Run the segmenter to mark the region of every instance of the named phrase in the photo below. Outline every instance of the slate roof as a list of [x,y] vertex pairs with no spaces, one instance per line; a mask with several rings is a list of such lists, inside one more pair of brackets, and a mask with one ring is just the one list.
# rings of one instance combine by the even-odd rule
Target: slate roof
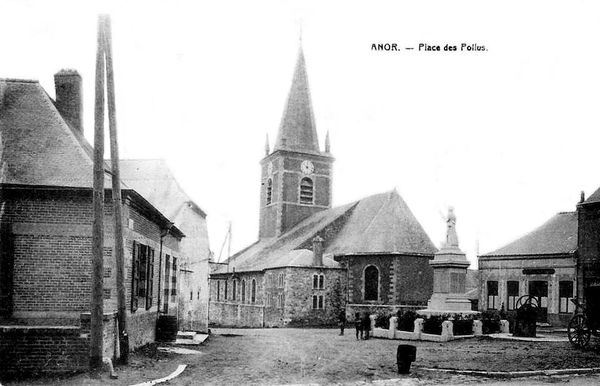
[[[92,159],[86,148],[81,146],[82,136],[71,130],[59,113],[51,99],[37,81],[0,79],[0,134],[2,138],[2,148],[0,152],[0,182],[11,184],[74,187],[92,187]],[[108,187],[111,181],[107,179]]]
[[283,114],[274,149],[274,151],[281,150],[288,150],[316,154],[320,154],[319,146],[309,87],[305,61],[302,47],[300,47],[297,61],[291,87]]
[[141,194],[169,218],[176,221],[178,215],[184,206],[188,205],[201,216],[205,218],[206,214],[183,190],[178,183],[164,160],[160,159],[125,159],[120,161],[120,172],[122,180]]
[[559,254],[567,254],[571,253],[577,249],[578,227],[577,212],[562,212],[557,214],[540,226],[531,232],[499,249],[482,255],[479,257],[504,256],[536,255]]
[[[76,188],[93,189],[93,149],[81,132],[70,127],[57,110],[53,101],[36,80],[0,79],[0,184],[9,187]],[[129,194],[157,221],[167,223],[169,219],[141,195],[122,182],[123,192]],[[104,189],[111,189],[111,178],[109,173],[105,172]],[[176,226],[172,230],[179,235],[184,236]],[[105,170],[110,170],[110,166],[105,162]]]
[[[302,221],[286,233],[276,238],[262,239],[236,254],[229,259],[229,273],[234,267],[236,272],[247,271],[259,271],[270,268],[290,266],[312,266],[312,240],[317,234],[324,239],[324,264],[328,267],[340,267],[331,257],[355,254],[404,254],[432,256],[437,250],[406,204],[395,190],[394,191],[378,194],[344,205],[319,212]],[[221,273],[226,271],[226,267],[220,266],[213,273]]]
[[600,202],[600,188],[599,188],[582,203],[586,204],[591,203],[595,203]]

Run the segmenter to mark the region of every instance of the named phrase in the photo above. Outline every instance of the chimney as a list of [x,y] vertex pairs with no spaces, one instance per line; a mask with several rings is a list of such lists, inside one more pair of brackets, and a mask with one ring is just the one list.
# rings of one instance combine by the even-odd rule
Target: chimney
[[83,134],[83,110],[82,79],[80,75],[76,70],[70,69],[63,69],[54,75],[56,98],[56,106],[59,112],[71,127]]
[[312,240],[313,246],[313,266],[323,266],[323,239],[319,236],[318,235]]
[[583,203],[585,200],[585,195],[584,191],[581,191],[580,198],[580,202],[578,203]]

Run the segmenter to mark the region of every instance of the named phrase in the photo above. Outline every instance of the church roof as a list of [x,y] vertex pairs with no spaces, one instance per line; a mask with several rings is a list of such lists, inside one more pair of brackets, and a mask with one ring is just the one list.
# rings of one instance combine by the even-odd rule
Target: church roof
[[536,255],[559,254],[566,254],[571,253],[577,249],[578,229],[578,220],[576,212],[562,212],[557,214],[540,226],[531,232],[499,249],[480,256],[480,257],[505,256]]
[[286,150],[316,154],[320,154],[318,139],[310,94],[304,54],[301,46],[300,48],[291,87],[279,129],[274,149],[274,151],[281,150]]
[[[229,271],[258,271],[271,268],[289,266],[312,266],[312,239],[318,235],[324,239],[324,264],[328,267],[340,267],[332,258],[336,256],[358,254],[390,254],[433,255],[437,250],[406,204],[395,190],[394,191],[378,194],[341,206],[319,212],[302,221],[286,233],[278,237],[260,240],[229,258]],[[226,267],[219,267],[214,273],[226,272]]]

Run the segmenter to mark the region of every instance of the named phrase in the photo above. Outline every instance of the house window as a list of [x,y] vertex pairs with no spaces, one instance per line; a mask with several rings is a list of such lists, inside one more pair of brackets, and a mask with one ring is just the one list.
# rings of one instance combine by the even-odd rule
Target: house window
[[171,282],[171,270],[172,266],[171,264],[170,255],[166,254],[165,257],[164,280],[163,299],[164,297],[163,308],[165,313],[169,312],[168,311],[168,307],[170,291],[169,287]]
[[254,279],[252,279],[251,290],[251,303],[255,303],[256,299],[256,280]]
[[377,267],[371,265],[365,269],[364,278],[364,299],[374,301],[378,300],[379,280],[379,272]]
[[270,177],[267,181],[266,196],[266,205],[268,205],[272,203],[272,184],[273,186],[272,180]]
[[304,177],[301,181],[300,186],[300,203],[303,204],[313,204],[313,181],[309,178]]
[[313,304],[312,308],[315,309],[323,309],[323,295],[313,295],[312,300],[313,300]]
[[498,282],[496,281],[488,281],[487,284],[487,308],[490,309],[495,309],[499,306],[498,301]]
[[199,301],[200,294],[200,290],[198,290],[197,293],[197,298]]
[[220,299],[220,280],[217,280],[217,291],[216,289],[217,295],[217,301],[221,300]]
[[190,301],[193,300],[193,291],[190,291]]
[[314,274],[313,277],[313,289],[323,289],[324,287],[324,275],[322,274]]
[[519,297],[519,282],[517,281],[507,281],[507,310],[515,310],[516,308],[516,303]]
[[281,272],[278,276],[278,287],[283,288],[284,286],[284,274],[282,273]]
[[171,301],[175,303],[176,299],[175,297],[177,294],[177,257],[172,256],[172,266],[171,287]]
[[233,280],[232,296],[232,300],[234,300],[235,302],[236,298],[237,284],[237,280]]
[[245,303],[246,299],[246,285],[245,280],[242,280],[241,287],[241,299],[242,303]]
[[131,309],[133,313],[137,310],[140,299],[145,302],[145,310],[151,309],[153,298],[154,260],[154,249],[146,245],[144,245],[135,241],[133,242],[132,275],[132,300]]
[[575,310],[575,306],[571,300],[573,299],[573,281],[559,281],[559,313],[571,313]]
[[224,285],[224,300],[227,301],[228,297],[228,282],[229,281],[225,280]]

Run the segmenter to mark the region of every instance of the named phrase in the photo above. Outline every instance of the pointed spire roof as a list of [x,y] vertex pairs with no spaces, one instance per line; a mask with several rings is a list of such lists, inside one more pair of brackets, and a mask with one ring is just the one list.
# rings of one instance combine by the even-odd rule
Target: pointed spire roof
[[300,46],[298,57],[290,91],[281,122],[276,142],[274,147],[274,151],[281,150],[287,150],[320,154],[318,139],[312,106],[304,56],[302,46]]

